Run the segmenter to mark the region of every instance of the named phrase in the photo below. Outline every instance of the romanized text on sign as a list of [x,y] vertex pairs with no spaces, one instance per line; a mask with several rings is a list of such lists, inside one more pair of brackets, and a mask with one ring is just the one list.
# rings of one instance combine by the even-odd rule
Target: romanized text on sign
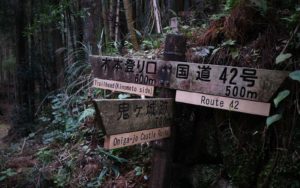
[[105,137],[105,141],[104,146],[105,149],[112,149],[124,147],[143,143],[162,139],[167,138],[171,136],[171,131],[170,127],[162,127],[164,128],[159,128],[134,132],[126,133],[115,135],[110,135]]
[[239,99],[224,97],[195,93],[177,90],[176,93],[176,102],[179,102],[191,104],[208,107],[213,108],[226,110],[251,114],[264,116],[268,116],[270,112],[270,103],[257,102],[253,101]]
[[106,80],[95,78],[93,81],[93,87],[98,88],[105,89],[122,92],[134,94],[148,96],[153,96],[154,92],[154,86],[149,86],[145,85],[137,84],[122,82],[118,81]]

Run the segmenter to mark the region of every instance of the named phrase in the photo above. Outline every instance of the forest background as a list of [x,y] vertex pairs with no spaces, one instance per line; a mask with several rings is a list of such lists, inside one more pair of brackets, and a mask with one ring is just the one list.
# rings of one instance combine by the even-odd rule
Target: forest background
[[[183,106],[176,120],[181,134],[174,153],[171,181],[172,187],[212,187],[223,183],[235,187],[300,187],[300,151],[299,60],[300,33],[299,29],[300,11],[299,1],[295,0],[282,1],[278,0],[188,0],[153,0],[149,1],[135,0],[101,0],[97,1],[85,0],[1,0],[0,15],[0,132],[0,149],[0,185],[4,187],[42,187],[46,186],[69,187],[75,186],[108,187],[115,185],[133,187],[148,186],[151,178],[152,146],[145,145],[109,151],[102,149],[103,134],[95,124],[94,109],[90,100],[96,98],[123,98],[124,95],[91,88],[92,72],[88,59],[88,55],[132,56],[146,58],[162,58],[166,35],[174,33],[169,25],[171,17],[178,17],[180,34],[187,38],[186,60],[190,62],[222,64],[291,71],[289,82],[284,84],[275,98],[280,104],[272,106],[273,115],[266,119],[212,110],[206,111],[199,107]],[[203,113],[213,118],[203,119]],[[195,146],[188,147],[194,138]]]

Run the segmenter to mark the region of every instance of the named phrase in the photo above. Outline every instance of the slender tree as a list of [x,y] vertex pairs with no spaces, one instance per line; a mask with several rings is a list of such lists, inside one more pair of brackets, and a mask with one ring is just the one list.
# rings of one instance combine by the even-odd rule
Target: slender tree
[[17,98],[16,97],[18,117],[15,120],[15,128],[20,129],[22,124],[23,127],[25,123],[27,125],[33,121],[33,112],[34,110],[32,104],[33,104],[32,99],[33,99],[32,92],[32,86],[30,82],[32,81],[29,76],[30,70],[30,65],[28,57],[29,49],[28,50],[29,45],[27,37],[24,34],[24,32],[28,22],[26,12],[26,8],[29,2],[28,0],[18,0],[16,6],[16,41],[17,45],[16,54],[16,74],[17,78],[16,87],[17,88],[16,92]]
[[156,29],[157,33],[161,33],[162,31],[161,18],[159,8],[156,0],[152,0],[152,3],[154,15],[156,23]]
[[139,48],[138,42],[134,26],[134,23],[132,13],[132,4],[130,0],[125,0],[123,1],[124,5],[125,13],[126,17],[127,25],[130,35],[132,44],[133,44],[133,48],[136,50],[140,49]]
[[119,41],[119,28],[120,22],[119,24],[120,16],[119,18],[120,10],[120,0],[117,0],[116,9],[116,14],[115,29],[115,33],[114,37],[116,43],[117,42]]

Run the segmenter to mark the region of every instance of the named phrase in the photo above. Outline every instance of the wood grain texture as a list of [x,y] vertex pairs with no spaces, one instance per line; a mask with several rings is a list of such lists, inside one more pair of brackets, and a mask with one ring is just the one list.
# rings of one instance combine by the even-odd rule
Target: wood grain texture
[[213,95],[220,96],[230,97],[248,100],[264,102],[268,102],[287,76],[289,72],[275,70],[257,69],[242,67],[236,67],[219,65],[201,64],[173,61],[136,59],[117,57],[95,56],[90,56],[95,78],[120,81],[124,82],[140,84],[179,90],[183,90],[188,91]]
[[157,99],[127,99],[121,100],[113,99],[95,100],[96,107],[100,117],[101,123],[105,131],[106,135],[111,135],[131,132],[150,129],[156,128],[167,127],[172,125],[173,117],[173,113],[174,99],[155,98]]

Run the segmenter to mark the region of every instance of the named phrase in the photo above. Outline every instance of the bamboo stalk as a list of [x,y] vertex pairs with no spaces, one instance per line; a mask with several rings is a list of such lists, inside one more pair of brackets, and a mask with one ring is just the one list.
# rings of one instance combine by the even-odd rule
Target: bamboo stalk
[[111,41],[114,37],[114,21],[115,17],[114,16],[115,0],[109,1],[110,4],[109,5],[109,20],[108,18],[109,30],[110,39]]
[[156,22],[155,21],[156,25],[156,29],[157,33],[161,33],[162,30],[161,21],[159,10],[156,0],[152,0],[154,12],[154,14]]
[[103,24],[104,30],[104,38],[105,44],[104,46],[106,47],[109,41],[109,28],[107,16],[106,13],[107,15],[107,1],[103,0],[101,1],[102,11]]
[[138,50],[139,47],[135,31],[133,23],[132,10],[132,8],[130,0],[125,0],[123,1],[124,5],[126,18],[127,22],[127,26],[130,33],[131,39],[131,41],[133,45],[134,50]]
[[117,0],[116,9],[116,16],[115,20],[116,18],[115,23],[115,42],[118,42],[119,40],[119,14],[120,4],[120,0]]

